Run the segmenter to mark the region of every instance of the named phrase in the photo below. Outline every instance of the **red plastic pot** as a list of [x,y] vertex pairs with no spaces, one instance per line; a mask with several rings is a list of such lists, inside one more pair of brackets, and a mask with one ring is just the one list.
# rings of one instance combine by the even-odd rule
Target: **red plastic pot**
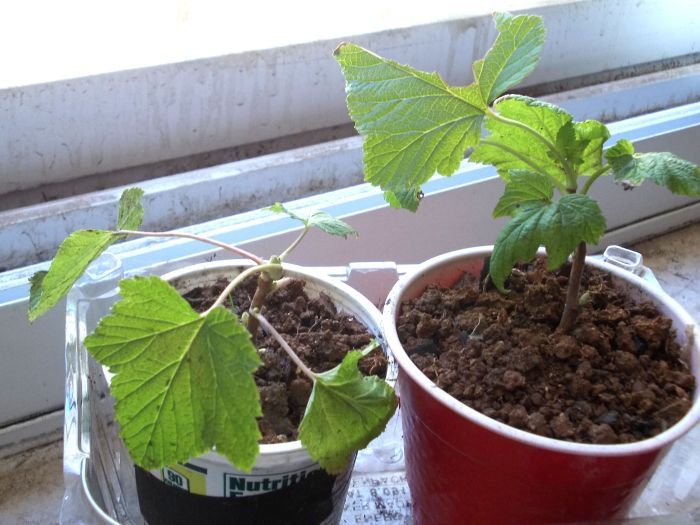
[[[440,525],[463,523],[492,525],[505,524],[525,525],[588,522],[624,516],[651,476],[655,467],[673,442],[687,432],[700,418],[700,406],[697,388],[691,411],[673,427],[655,437],[631,444],[601,445],[571,443],[527,433],[494,420],[466,406],[439,388],[415,366],[400,344],[396,330],[396,323],[401,303],[419,295],[429,283],[449,287],[466,271],[478,275],[492,247],[479,247],[446,254],[427,261],[397,283],[388,296],[384,310],[384,329],[387,342],[399,366],[398,390],[401,402],[407,476],[413,502],[415,523]],[[637,276],[606,263],[588,258],[587,264],[609,271],[618,285],[628,289],[634,298],[650,300],[667,316],[672,319],[681,344],[689,346],[691,368],[696,378],[700,376],[700,338],[693,320],[678,303]]]

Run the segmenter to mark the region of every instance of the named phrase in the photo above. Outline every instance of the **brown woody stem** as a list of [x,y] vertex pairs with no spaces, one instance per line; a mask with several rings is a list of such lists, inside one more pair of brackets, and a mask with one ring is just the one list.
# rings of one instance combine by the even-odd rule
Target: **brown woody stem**
[[568,287],[565,306],[557,331],[563,333],[568,333],[572,328],[575,322],[579,312],[579,294],[583,269],[585,264],[586,250],[586,242],[581,242],[577,248],[573,259],[568,283]]
[[[259,310],[263,305],[267,296],[273,288],[273,281],[269,274],[263,271],[258,276],[257,286],[250,306],[250,310]],[[251,315],[248,319],[248,323],[247,327],[253,339],[255,337],[259,324],[258,317]]]

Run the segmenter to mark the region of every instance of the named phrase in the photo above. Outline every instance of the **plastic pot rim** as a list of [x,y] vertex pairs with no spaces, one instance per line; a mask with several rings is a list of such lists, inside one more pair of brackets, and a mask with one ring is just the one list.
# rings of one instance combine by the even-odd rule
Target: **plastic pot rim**
[[[342,304],[355,303],[359,308],[367,313],[366,319],[359,320],[366,325],[367,318],[372,321],[373,326],[366,326],[368,330],[374,334],[376,339],[384,346],[381,330],[381,315],[377,307],[373,304],[362,294],[343,282],[305,267],[287,263],[282,264],[285,275],[302,278],[311,283],[325,287],[329,290],[336,290],[344,299]],[[241,259],[226,260],[198,263],[168,272],[162,276],[163,279],[169,281],[188,277],[206,271],[234,268],[246,268],[256,265],[252,261]],[[257,462],[264,457],[271,458],[282,455],[297,454],[311,458],[299,439],[291,442],[272,444],[260,444]],[[201,460],[230,465],[229,460],[214,451],[210,451],[196,457]]]
[[[396,328],[396,321],[404,293],[418,281],[442,267],[472,259],[484,258],[490,255],[493,246],[480,246],[446,253],[430,259],[420,264],[410,273],[403,276],[390,291],[383,309],[383,330],[386,342],[401,372],[417,384],[434,399],[463,418],[495,433],[531,446],[565,454],[608,457],[618,457],[641,454],[658,450],[672,443],[690,430],[700,419],[700,386],[697,381],[700,377],[700,339],[696,323],[680,304],[667,294],[636,275],[605,262],[587,257],[586,264],[608,272],[639,289],[655,301],[663,303],[685,327],[691,343],[690,350],[695,356],[691,363],[692,372],[697,379],[692,408],[675,425],[651,438],[631,443],[602,445],[568,442],[529,433],[488,417],[462,403],[440,388],[421,372],[406,353],[399,340]],[[399,383],[404,380],[400,374]]]

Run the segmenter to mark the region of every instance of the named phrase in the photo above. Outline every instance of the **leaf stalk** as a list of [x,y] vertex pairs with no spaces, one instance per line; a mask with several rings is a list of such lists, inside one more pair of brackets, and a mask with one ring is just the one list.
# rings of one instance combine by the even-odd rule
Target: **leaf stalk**
[[582,275],[585,263],[586,251],[586,242],[581,242],[577,248],[573,259],[568,282],[568,287],[564,311],[556,331],[567,334],[572,328],[577,318],[580,309],[579,294]]
[[608,164],[607,164],[599,169],[590,176],[589,176],[584,185],[581,191],[582,194],[587,194],[590,188],[595,181],[601,176],[607,173],[612,167]]
[[275,338],[275,339],[296,365],[307,377],[313,381],[316,380],[317,375],[307,367],[284,339],[280,333],[270,324],[268,320],[255,309],[250,309],[249,313],[252,318],[256,319],[263,329]]
[[265,264],[264,260],[256,255],[238,247],[199,235],[173,231],[165,232],[156,232],[125,230],[117,230],[113,233],[120,235],[138,236],[147,237],[163,237],[184,238],[198,241],[219,247],[253,261],[257,264]]
[[568,192],[568,188],[558,180],[547,173],[547,171],[531,159],[520,153],[516,150],[505,145],[488,139],[482,139],[480,143],[490,146],[495,147],[507,152],[527,164],[536,172],[546,176],[559,191],[559,192],[563,194]]
[[279,256],[279,260],[282,261],[297,247],[304,238],[310,229],[310,225],[306,225],[298,237],[293,241],[291,245],[284,250]]
[[237,287],[246,279],[250,276],[254,274],[271,270],[280,270],[282,266],[278,263],[267,263],[251,267],[243,271],[230,282],[217,299],[208,310],[200,315],[205,316],[217,307],[222,305],[233,291]]
[[516,120],[505,117],[501,115],[490,107],[486,107],[485,114],[492,118],[505,124],[520,128],[528,133],[544,144],[552,154],[560,163],[565,172],[567,179],[567,189],[571,186],[571,182],[576,180],[576,175],[574,170],[568,161],[551,141],[546,137],[533,128],[526,124]]

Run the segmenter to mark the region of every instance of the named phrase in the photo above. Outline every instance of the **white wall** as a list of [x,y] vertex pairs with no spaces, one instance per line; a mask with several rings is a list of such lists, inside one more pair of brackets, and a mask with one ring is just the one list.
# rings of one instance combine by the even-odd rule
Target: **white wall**
[[[342,77],[330,53],[340,41],[349,39],[388,56],[423,69],[438,70],[453,84],[469,82],[471,61],[482,56],[496,35],[489,15],[469,16],[460,13],[443,21],[421,26],[414,21],[408,27],[351,37],[338,32],[338,37],[285,47],[225,54],[214,58],[200,58],[182,62],[35,84],[0,88],[0,194],[114,170],[220,149],[347,122]],[[693,53],[700,51],[700,34],[697,30],[700,8],[698,0],[638,0],[532,1],[544,5],[528,10],[543,15],[549,32],[542,63],[528,83],[548,82]],[[129,29],[124,27],[123,37],[129,39]],[[21,44],[14,53],[22,56]]]

